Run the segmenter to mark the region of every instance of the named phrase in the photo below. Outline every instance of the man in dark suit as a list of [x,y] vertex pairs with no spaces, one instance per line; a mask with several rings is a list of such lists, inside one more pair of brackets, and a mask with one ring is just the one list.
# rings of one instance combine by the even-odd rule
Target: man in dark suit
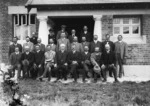
[[120,35],[118,36],[118,40],[119,41],[115,42],[115,46],[116,60],[116,66],[118,67],[119,64],[119,77],[121,78],[124,73],[123,63],[124,65],[127,57],[127,53],[128,47],[126,42],[122,41],[123,38],[122,35]]
[[39,78],[42,74],[43,72],[43,67],[45,59],[44,54],[44,52],[40,50],[40,46],[38,45],[36,45],[35,48],[36,48],[36,52],[34,54],[34,73],[31,74],[36,74],[32,76],[37,76],[37,74]]
[[57,78],[56,82],[57,81],[62,78],[64,78],[64,80],[67,80],[67,76],[68,72],[67,73],[68,69],[67,71],[68,64],[67,60],[68,54],[68,53],[69,52],[65,51],[65,46],[66,45],[62,44],[60,46],[60,51],[56,52],[56,62],[55,66],[57,67],[57,73],[56,74]]
[[30,69],[32,69],[34,61],[34,55],[31,51],[30,53],[30,47],[28,46],[26,46],[24,47],[25,51],[26,52],[22,53],[21,62],[22,60],[23,72],[23,78],[24,78],[28,77],[27,78],[32,76],[29,75],[31,75],[30,71],[33,71]]
[[[53,39],[55,45],[57,43],[55,34],[52,28],[49,29],[48,39]],[[48,44],[50,44],[50,41],[48,41]]]
[[86,41],[86,37],[83,36],[82,38],[82,42],[81,43],[83,50],[85,46],[88,46],[89,49],[90,42],[88,42]]
[[71,47],[72,45],[76,45],[75,46],[76,51],[81,52],[79,53],[83,52],[83,49],[81,43],[78,42],[78,38],[75,36],[73,39],[73,43],[71,43]]
[[32,38],[31,36],[30,40],[35,46],[37,43],[37,38],[38,38],[35,33],[34,31],[32,34]]
[[76,34],[76,30],[74,29],[72,29],[71,34],[68,38],[71,44],[73,41],[73,39],[76,35],[77,38]]
[[117,78],[117,74],[115,65],[116,61],[115,54],[113,51],[111,51],[109,44],[106,44],[105,47],[105,51],[103,52],[101,58],[102,56],[102,66],[101,66],[104,79],[103,82],[106,82],[107,80],[106,74],[107,70],[112,70],[114,76],[115,82],[119,82]]
[[[51,50],[56,52],[56,44],[55,46],[54,41],[51,37],[49,40],[49,44],[46,46],[50,46],[50,48]],[[47,50],[46,49],[46,51],[47,51]]]
[[99,47],[99,52],[102,52],[102,44],[99,40],[98,42],[98,35],[94,35],[94,39],[93,40],[90,44],[90,53],[91,53],[95,52],[95,48],[98,47]]
[[72,51],[69,52],[68,57],[68,64],[69,64],[71,68],[70,72],[73,76],[75,84],[77,81],[78,73],[77,72],[77,68],[81,62],[81,56],[79,52],[75,50],[77,49],[75,47],[77,46],[73,45],[72,45],[71,49],[72,47]]
[[[45,45],[41,43],[41,38],[38,38],[37,41],[38,42],[37,45],[39,45],[40,49],[40,51],[46,52],[45,51]],[[36,52],[36,48],[35,46],[35,50]]]
[[[114,53],[115,48],[115,44],[111,41],[110,40],[110,35],[108,34],[106,34],[105,39],[106,37],[105,41],[102,42],[102,52],[105,52],[105,45],[108,44],[110,45],[111,52],[112,50]],[[112,77],[112,71],[110,69],[109,74],[109,76]]]
[[91,74],[91,70],[90,72],[91,64],[90,60],[91,54],[89,52],[89,47],[88,46],[84,46],[84,52],[81,53],[82,59],[82,65],[84,70],[83,71],[83,75],[82,73],[83,77],[83,82],[85,82],[86,73],[88,73],[89,77],[92,77],[90,76]]
[[62,25],[61,28],[60,32],[59,30],[56,37],[56,41],[57,40],[61,38],[61,33],[65,33],[66,36],[64,37],[68,38],[68,34],[66,30],[66,25]]
[[87,42],[91,42],[93,38],[92,34],[89,32],[88,33],[88,28],[89,27],[85,26],[84,25],[83,30],[81,33],[79,42],[80,40],[80,43],[83,36],[86,37]]
[[15,47],[15,52],[11,53],[10,57],[11,71],[12,69],[11,73],[12,71],[12,77],[14,77],[15,73],[16,75],[15,71],[16,69],[18,74],[17,77],[18,79],[20,77],[21,65],[21,55],[22,55],[20,51],[19,52],[19,47]]
[[13,45],[12,43],[9,47],[9,53],[8,54],[10,58],[11,53],[15,52],[15,47],[18,47],[19,48],[19,52],[22,52],[22,48],[21,44],[18,44],[17,42],[18,38],[16,37],[14,37],[13,40]]

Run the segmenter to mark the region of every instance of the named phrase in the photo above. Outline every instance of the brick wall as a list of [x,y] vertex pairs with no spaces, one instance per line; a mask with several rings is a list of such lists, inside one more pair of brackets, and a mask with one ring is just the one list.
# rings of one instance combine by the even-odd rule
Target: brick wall
[[[128,55],[127,64],[130,65],[150,65],[150,15],[142,15],[141,18],[141,27],[142,35],[147,35],[147,43],[145,44],[132,44],[128,45]],[[113,30],[113,26],[112,22],[113,18],[112,16],[103,16],[102,21],[102,27],[103,41],[105,37],[104,35],[108,33],[108,34],[112,35]]]
[[25,3],[28,1],[26,0],[1,0],[0,3],[0,55],[1,53],[0,58],[0,62],[4,62],[7,63],[8,61],[8,49],[10,41],[12,38],[13,34],[12,31],[13,33],[12,29],[13,31],[12,22],[12,16],[10,15],[8,15],[8,6],[12,6],[25,5]]

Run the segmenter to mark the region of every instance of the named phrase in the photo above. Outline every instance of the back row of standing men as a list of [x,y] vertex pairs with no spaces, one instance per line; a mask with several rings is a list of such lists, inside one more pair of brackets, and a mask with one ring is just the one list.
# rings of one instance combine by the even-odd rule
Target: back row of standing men
[[[51,63],[47,65],[49,62],[50,58],[54,57],[52,56],[50,56],[49,51],[51,50],[56,52],[57,55],[59,51],[65,51],[70,52],[75,50],[76,51],[82,54],[84,53],[87,54],[88,51],[91,55],[90,57],[92,57],[92,53],[93,55],[94,60],[90,58],[90,62],[93,63],[93,66],[98,66],[100,67],[94,67],[96,72],[96,68],[99,70],[99,68],[106,68],[106,64],[104,67],[104,62],[108,64],[109,62],[113,64],[110,65],[118,66],[119,64],[119,77],[122,77],[124,71],[123,70],[123,63],[127,56],[127,45],[126,43],[122,41],[122,37],[120,34],[118,37],[118,41],[114,43],[111,41],[110,40],[110,35],[107,34],[106,37],[105,41],[103,42],[98,41],[98,36],[96,35],[92,36],[88,31],[88,30],[87,26],[84,26],[83,31],[83,33],[81,33],[80,38],[79,37],[81,43],[79,43],[78,38],[74,29],[71,31],[72,33],[70,36],[65,30],[66,26],[64,25],[62,25],[60,32],[59,30],[56,37],[52,29],[49,30],[49,34],[48,36],[49,40],[49,44],[45,47],[45,45],[41,43],[41,39],[40,38],[36,38],[34,34],[32,38],[29,38],[27,35],[26,39],[26,43],[23,44],[23,49],[22,46],[19,44],[17,44],[17,39],[15,38],[13,39],[13,43],[14,44],[10,45],[9,50],[10,64],[12,65],[14,69],[19,67],[12,62],[15,61],[12,57],[14,57],[10,55],[15,52],[15,47],[18,47],[19,51],[24,53],[29,52],[34,52],[36,56],[33,57],[37,57],[33,60],[38,62],[37,63],[35,62],[34,67],[34,68],[39,66],[38,59],[40,55],[36,55],[36,52],[40,50],[41,51],[45,52],[45,59],[42,61],[46,61],[45,62],[48,67],[46,67],[44,73],[40,72],[40,74],[43,76],[39,78],[41,78],[44,76],[47,71],[47,68],[48,68],[53,64],[50,64],[54,62],[50,62]],[[79,58],[81,55],[75,56],[75,57],[71,54],[68,55],[69,59],[67,57],[67,63],[74,62],[78,59],[74,59],[77,58]],[[111,51],[115,53],[115,58],[113,61],[113,55],[110,55],[110,57],[104,55],[108,53],[106,53],[106,50]],[[29,64],[27,61],[23,61],[26,55],[24,57],[22,54],[21,59],[23,66],[28,63]],[[60,62],[62,57],[60,55],[60,60],[56,59],[54,60],[57,61],[57,64],[52,65],[56,67],[56,65],[61,64],[61,62],[59,63]],[[87,59],[81,59],[79,60],[85,61],[86,64],[90,63],[85,60],[89,60]],[[72,65],[71,68],[71,70],[75,70],[76,66]],[[84,69],[87,70],[87,65],[83,64]],[[77,73],[72,73],[75,77],[75,81],[77,79],[77,75],[74,75]],[[112,72],[110,69],[109,75],[112,77]],[[97,54],[98,55],[102,55],[102,58],[98,58]],[[102,73],[105,81],[106,79],[104,74],[106,73]],[[59,72],[57,72],[57,77],[60,77]],[[84,56],[82,55],[82,56],[86,58],[90,56]],[[26,67],[25,68],[25,70],[29,70]],[[102,59],[103,57],[103,61],[99,61]],[[77,63],[78,64],[79,64],[78,61],[76,61]],[[61,67],[62,69],[65,67]],[[73,56],[70,57],[70,55],[71,55]]]

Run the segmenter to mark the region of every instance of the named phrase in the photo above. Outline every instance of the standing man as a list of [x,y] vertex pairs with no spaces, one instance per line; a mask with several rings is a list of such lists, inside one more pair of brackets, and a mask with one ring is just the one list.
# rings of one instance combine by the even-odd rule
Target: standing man
[[83,52],[83,49],[81,44],[79,43],[78,42],[78,38],[75,36],[73,39],[73,44],[72,42],[71,46],[74,45],[75,45],[75,47],[76,51],[81,52],[79,53]]
[[[114,53],[115,45],[111,40],[110,42],[110,36],[111,35],[107,34],[106,33],[105,40],[106,41],[102,42],[102,53],[105,52],[105,45],[107,44],[108,45],[109,44],[111,51],[113,51]],[[112,77],[112,71],[110,69],[109,74],[109,76]]]
[[29,50],[31,53],[34,49],[34,45],[31,41],[30,43],[30,39],[28,35],[26,38],[26,41],[23,45],[23,53],[25,50],[25,46],[28,46],[29,48]]
[[10,61],[12,72],[13,73],[12,76],[13,78],[16,73],[15,69],[16,71],[17,69],[17,74],[18,72],[17,77],[18,79],[20,77],[21,65],[21,52],[19,51],[19,47],[16,46],[15,48],[15,52],[11,53],[10,57]]
[[70,41],[66,38],[66,34],[65,33],[61,33],[61,37],[62,38],[58,39],[57,44],[57,51],[61,50],[60,49],[60,45],[62,44],[65,44],[65,49],[66,51],[70,51]]
[[57,73],[56,71],[57,80],[55,81],[57,81],[62,78],[64,78],[64,80],[67,80],[67,76],[68,72],[67,73],[68,69],[67,71],[68,63],[67,59],[68,55],[68,53],[69,52],[65,51],[65,46],[66,45],[62,44],[60,46],[60,51],[56,52],[56,62],[55,66],[57,67]]
[[56,41],[57,40],[61,38],[61,33],[65,33],[66,36],[64,37],[68,38],[68,34],[66,30],[66,25],[62,25],[61,28],[60,32],[59,30],[56,37]]
[[83,36],[86,37],[87,42],[91,42],[93,38],[93,37],[89,31],[88,32],[88,28],[89,27],[85,26],[83,27],[83,31],[82,31],[80,36],[81,38],[80,39],[80,43]]
[[95,47],[95,49],[94,53],[91,54],[91,62],[93,66],[93,71],[94,79],[94,83],[98,82],[97,81],[98,74],[99,75],[101,79],[102,77],[101,73],[102,75],[101,71],[101,67],[100,69],[101,63],[101,53],[99,49],[99,47]]
[[[56,37],[54,32],[52,28],[49,29],[48,39],[53,39],[55,45],[57,42],[56,41]],[[49,40],[48,45],[50,42]]]
[[71,34],[68,38],[71,44],[73,42],[73,38],[76,37],[77,37],[76,34],[76,30],[74,29],[72,29]]
[[31,51],[30,53],[30,47],[29,46],[25,46],[24,48],[25,52],[23,54],[22,52],[21,62],[22,60],[23,72],[23,78],[27,77],[28,79],[30,77],[31,73],[32,70],[31,70],[33,66],[34,60],[34,55]]
[[113,74],[115,82],[119,82],[117,78],[117,74],[115,65],[116,61],[115,54],[111,49],[109,44],[106,44],[105,47],[104,53],[103,51],[101,58],[102,58],[102,66],[101,66],[104,79],[103,82],[106,82],[107,81],[107,77],[106,74],[107,70],[111,71],[110,70],[114,73]]
[[93,40],[90,44],[90,53],[91,53],[95,52],[95,48],[98,47],[99,48],[99,52],[102,52],[102,44],[99,40],[98,42],[98,35],[94,35],[94,39]]
[[71,67],[70,72],[73,76],[75,84],[77,82],[78,74],[77,69],[81,62],[81,55],[79,54],[82,54],[77,51],[76,50],[76,46],[74,45],[71,46],[72,50],[69,52],[68,57],[68,63],[70,67]]
[[32,38],[31,36],[30,40],[35,46],[37,43],[37,37],[34,31],[32,34]]
[[42,75],[43,71],[43,67],[45,59],[44,54],[44,53],[41,49],[40,51],[40,46],[38,45],[35,46],[36,52],[34,54],[34,61],[35,59],[34,64],[34,73],[32,73],[32,75],[37,77],[38,74],[38,77]]
[[47,72],[48,74],[48,81],[52,80],[51,79],[51,75],[52,67],[54,67],[55,62],[55,58],[56,52],[52,50],[51,51],[51,46],[49,45],[48,44],[47,49],[49,51],[45,52],[45,68],[44,72],[40,78],[38,79],[42,80],[42,78],[46,76]]
[[89,49],[90,42],[88,42],[86,41],[86,37],[83,36],[82,38],[82,42],[81,43],[83,50],[85,46],[88,46]]
[[21,44],[18,44],[17,42],[18,38],[17,37],[13,37],[13,45],[12,43],[9,47],[9,53],[8,54],[10,58],[11,53],[15,52],[15,48],[18,47],[19,48],[19,52],[22,52],[22,48]]
[[51,50],[56,52],[56,44],[55,46],[54,41],[51,37],[49,40],[49,44],[47,45],[48,47],[49,45]]
[[123,38],[122,35],[120,35],[118,36],[118,40],[119,41],[115,42],[115,46],[116,60],[116,66],[118,67],[119,64],[119,77],[121,78],[124,73],[124,70],[123,65],[125,62],[127,57],[127,53],[128,47],[126,42],[122,41]]
[[41,43],[41,38],[38,38],[37,41],[38,42],[37,45],[39,45],[40,51],[46,52],[45,51],[45,45]]

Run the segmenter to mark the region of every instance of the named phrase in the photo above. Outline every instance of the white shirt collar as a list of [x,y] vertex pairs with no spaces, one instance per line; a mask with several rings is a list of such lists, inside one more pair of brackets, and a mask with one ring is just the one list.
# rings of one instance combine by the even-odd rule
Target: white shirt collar
[[14,52],[17,54],[19,54],[19,52]]
[[88,54],[88,52],[85,52],[85,54]]
[[95,43],[99,42],[97,41],[99,40],[94,40]]

